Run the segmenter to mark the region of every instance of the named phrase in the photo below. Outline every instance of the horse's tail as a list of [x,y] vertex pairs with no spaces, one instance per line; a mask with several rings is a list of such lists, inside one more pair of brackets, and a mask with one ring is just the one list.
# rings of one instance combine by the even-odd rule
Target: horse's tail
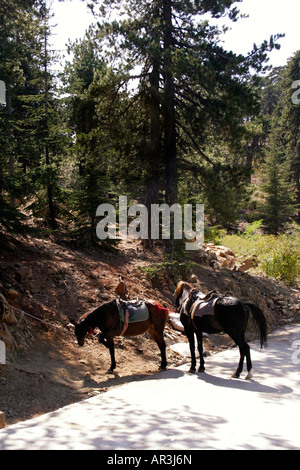
[[260,340],[261,348],[265,345],[267,344],[267,324],[266,319],[261,309],[255,304],[251,302],[244,302],[245,306],[248,307],[252,314],[256,327],[258,335]]

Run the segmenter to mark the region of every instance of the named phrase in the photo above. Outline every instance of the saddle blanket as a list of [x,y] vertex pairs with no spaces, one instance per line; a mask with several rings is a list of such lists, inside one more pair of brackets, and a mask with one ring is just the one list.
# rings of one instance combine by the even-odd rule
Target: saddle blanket
[[201,317],[209,315],[214,315],[215,304],[219,297],[217,296],[207,301],[204,301],[200,299],[196,301],[193,305],[191,312],[191,316],[192,320],[195,316]]
[[149,312],[145,302],[137,300],[129,301],[123,301],[118,298],[117,303],[118,309],[121,322],[123,322],[123,327],[121,335],[124,334],[129,324],[138,322],[145,321],[149,318]]

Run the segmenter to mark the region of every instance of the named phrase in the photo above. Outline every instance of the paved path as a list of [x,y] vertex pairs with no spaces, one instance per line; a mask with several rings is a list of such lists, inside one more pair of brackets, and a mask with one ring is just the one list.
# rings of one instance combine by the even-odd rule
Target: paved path
[[94,397],[33,419],[10,426],[0,431],[0,449],[53,450],[59,449],[153,450],[238,449],[300,449],[300,363],[300,350],[294,349],[300,346],[300,325],[291,325],[270,336],[268,348],[261,351],[258,346],[251,345],[254,368],[254,377],[251,381],[230,379],[230,374],[236,369],[239,351],[235,348],[209,357],[206,362],[206,374],[188,374],[188,365],[157,374],[152,378],[125,385]]

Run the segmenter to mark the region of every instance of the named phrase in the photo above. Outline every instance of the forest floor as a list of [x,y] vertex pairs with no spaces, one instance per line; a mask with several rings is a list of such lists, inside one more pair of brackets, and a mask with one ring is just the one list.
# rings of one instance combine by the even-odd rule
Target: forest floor
[[[121,275],[126,283],[130,298],[138,297],[159,300],[170,310],[174,312],[173,295],[176,283],[180,279],[164,272],[150,280],[138,267],[142,265],[149,266],[163,261],[162,247],[158,245],[151,251],[144,251],[139,242],[131,240],[124,242],[117,253],[101,252],[94,249],[77,249],[69,244],[49,238],[29,238],[8,245],[0,250],[0,290],[3,294],[12,288],[15,292],[14,304],[17,323],[9,326],[13,341],[11,348],[7,348],[7,363],[0,366],[0,411],[4,411],[7,425],[43,414],[92,396],[129,382],[143,380],[157,372],[160,361],[160,354],[157,346],[148,334],[132,338],[119,337],[115,339],[117,368],[114,373],[108,372],[110,361],[108,350],[93,337],[89,337],[82,348],[77,345],[71,321],[76,320],[84,313],[93,309],[101,303],[116,297],[115,291]],[[198,280],[197,285],[206,290],[217,288],[223,291],[234,284],[239,285],[239,292],[245,294],[241,286],[245,286],[247,292],[261,296],[268,299],[268,305],[272,311],[273,328],[291,320],[283,316],[276,299],[287,299],[294,304],[294,310],[300,308],[299,288],[291,288],[274,280],[230,271],[225,269],[215,270],[208,266],[199,265],[192,271]],[[172,344],[187,342],[186,338],[168,323],[165,332],[168,365],[170,369],[190,360],[174,352],[171,348]],[[232,346],[231,340],[224,333],[205,338],[205,349],[211,354]]]

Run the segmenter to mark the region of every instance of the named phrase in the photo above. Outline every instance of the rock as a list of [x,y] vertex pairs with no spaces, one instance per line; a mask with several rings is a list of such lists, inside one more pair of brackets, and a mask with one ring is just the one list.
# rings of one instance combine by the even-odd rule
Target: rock
[[288,306],[288,301],[286,300],[279,300],[278,299],[277,304],[281,306],[286,307]]
[[42,289],[42,280],[40,279],[41,280],[35,279],[31,279],[33,280],[27,281],[25,282],[26,288],[27,286],[28,291],[34,294],[35,294],[41,291]]
[[5,416],[4,412],[0,411],[0,429],[1,429],[5,428],[6,424],[5,420]]
[[196,259],[199,263],[206,264],[210,266],[220,268],[231,269],[235,268],[236,264],[236,259],[234,254],[232,250],[227,247],[210,243],[208,243],[203,245],[203,246],[196,255]]
[[125,283],[122,278],[121,276],[119,282],[119,283],[116,288],[115,291],[116,294],[120,297],[125,300],[127,299],[127,287]]
[[110,297],[108,293],[102,293],[101,295],[100,293],[100,298],[103,300],[109,300]]
[[5,324],[0,325],[0,341],[3,341],[8,349],[11,350],[13,350],[14,346],[14,342],[12,337]]
[[242,292],[240,287],[238,283],[235,280],[231,279],[227,279],[229,280],[225,280],[224,283],[225,291],[228,293],[232,293],[230,294],[237,297],[241,297],[242,296]]
[[2,318],[5,323],[9,325],[12,325],[17,324],[17,320],[15,315],[12,309],[8,309],[10,310],[6,310]]
[[171,324],[174,329],[183,332],[184,330],[184,328],[180,320],[180,315],[176,312],[169,312],[169,319]]
[[17,272],[18,281],[21,282],[27,281],[31,279],[32,279],[32,271],[31,267],[22,265],[24,266],[20,266]]
[[[9,304],[6,298],[1,294],[0,295],[0,319],[7,324],[12,325],[17,323],[17,320],[15,315],[13,306]],[[14,289],[10,289],[11,292]],[[19,294],[15,291],[17,295]]]
[[297,323],[300,322],[300,311],[297,311],[293,318],[293,322]]
[[244,260],[238,265],[237,266],[237,270],[241,272],[245,272],[254,267],[257,267],[258,265],[258,261],[256,256],[254,254],[253,256]]
[[18,296],[18,292],[14,289],[10,288],[7,293],[7,298],[8,300],[12,300],[12,301],[16,299]]
[[194,274],[192,274],[189,279],[189,282],[192,283],[197,283],[198,281],[198,279],[196,275]]

